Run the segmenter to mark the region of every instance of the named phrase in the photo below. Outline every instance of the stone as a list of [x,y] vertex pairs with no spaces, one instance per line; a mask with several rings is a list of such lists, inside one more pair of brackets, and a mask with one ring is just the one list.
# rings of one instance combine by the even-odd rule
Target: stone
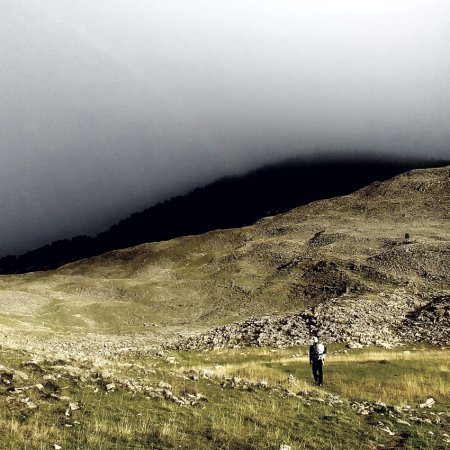
[[435,402],[436,401],[432,398],[428,398],[425,402],[418,405],[418,407],[423,409],[424,408],[432,408],[434,406]]
[[397,423],[405,425],[410,427],[411,425],[410,423],[404,420],[400,419],[396,419]]
[[57,380],[55,376],[51,374],[47,374],[43,376],[43,380],[48,381],[55,381]]
[[81,405],[79,402],[71,402],[68,404],[68,408],[72,411],[75,411],[81,409],[82,406]]
[[16,370],[14,370],[13,376],[13,380],[17,382],[26,381],[30,380],[29,379],[29,376],[24,372]]
[[381,430],[385,432],[390,436],[394,436],[396,434],[395,431],[391,430],[388,426],[384,426],[381,422],[379,422],[379,426]]
[[26,361],[21,364],[22,367],[30,367],[34,370],[41,371],[39,372],[44,372],[44,371],[41,367],[38,361],[34,360],[29,360],[31,361]]
[[212,370],[208,369],[203,369],[200,371],[200,375],[204,378],[212,378],[215,374],[216,373]]
[[116,391],[116,387],[115,383],[110,383],[106,384],[105,388],[107,392],[111,393]]

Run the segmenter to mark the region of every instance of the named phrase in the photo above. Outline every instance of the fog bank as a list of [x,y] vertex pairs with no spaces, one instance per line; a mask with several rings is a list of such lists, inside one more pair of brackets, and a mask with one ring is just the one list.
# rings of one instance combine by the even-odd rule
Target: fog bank
[[318,1],[264,0],[94,0],[17,0],[3,3],[0,19],[0,50],[2,66],[0,73],[0,181],[1,234],[0,253],[19,252],[55,239],[86,233],[95,233],[132,212],[227,174],[241,173],[266,163],[297,155],[353,149],[373,149],[382,155],[405,157],[450,157],[450,3],[444,0]]

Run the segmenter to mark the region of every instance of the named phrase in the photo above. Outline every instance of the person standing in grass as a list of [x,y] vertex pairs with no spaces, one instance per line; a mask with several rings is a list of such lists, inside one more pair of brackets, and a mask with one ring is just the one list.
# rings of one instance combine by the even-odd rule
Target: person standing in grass
[[318,337],[314,337],[312,344],[309,349],[309,358],[315,382],[315,384],[319,386],[323,386],[323,367],[327,349],[323,343],[319,343]]

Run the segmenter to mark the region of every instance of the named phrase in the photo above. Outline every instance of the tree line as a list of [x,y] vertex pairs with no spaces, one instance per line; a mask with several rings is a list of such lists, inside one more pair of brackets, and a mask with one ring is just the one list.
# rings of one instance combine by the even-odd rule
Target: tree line
[[54,269],[68,263],[114,250],[144,243],[160,241],[187,235],[200,234],[214,229],[240,227],[251,224],[263,217],[280,213],[315,200],[347,194],[372,182],[384,180],[413,168],[436,166],[446,164],[441,161],[405,161],[358,157],[338,159],[329,157],[311,160],[295,159],[279,164],[267,166],[244,175],[224,178],[204,187],[198,188],[182,196],[178,196],[136,213],[94,236],[83,235],[56,241],[20,255],[9,255],[0,259],[0,274],[12,274]]

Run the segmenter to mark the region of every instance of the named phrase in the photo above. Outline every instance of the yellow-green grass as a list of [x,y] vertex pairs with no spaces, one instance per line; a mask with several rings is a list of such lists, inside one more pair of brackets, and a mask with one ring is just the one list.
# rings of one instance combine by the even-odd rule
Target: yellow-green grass
[[[430,347],[412,348],[402,347],[390,350],[375,348],[346,351],[339,345],[331,345],[324,368],[325,388],[350,399],[359,400],[382,401],[397,405],[413,404],[433,395],[449,406],[450,401],[450,350]],[[312,379],[306,348],[293,348],[284,350],[262,349],[240,349],[209,352],[203,355],[201,364],[197,364],[199,357],[188,352],[182,356],[187,363],[186,368],[198,369],[207,365],[223,376],[237,376],[286,386],[288,375],[292,374],[297,381],[297,386],[305,387]]]
[[[32,388],[26,393],[39,407],[34,411],[28,410],[25,405],[8,399],[14,395],[5,392],[7,386],[0,385],[0,432],[2,449],[49,449],[55,442],[65,449],[279,449],[282,444],[291,445],[293,449],[373,449],[383,445],[389,448],[399,444],[406,448],[444,448],[443,434],[446,428],[428,423],[403,425],[386,415],[362,416],[351,408],[351,400],[383,401],[389,405],[410,405],[414,408],[430,396],[437,400],[433,411],[446,413],[448,425],[449,402],[449,351],[435,348],[404,349],[382,350],[371,348],[344,353],[341,346],[330,346],[328,360],[325,367],[325,386],[319,390],[314,388],[305,348],[274,350],[264,348],[224,350],[205,352],[172,352],[178,364],[168,364],[166,356],[137,360],[127,358],[105,362],[105,368],[124,378],[130,378],[144,385],[158,387],[160,380],[170,384],[172,393],[177,396],[201,393],[209,400],[190,407],[179,406],[167,400],[150,399],[143,393],[132,393],[120,387],[116,393],[107,393],[99,383],[91,381],[80,382],[63,375],[57,382],[62,390],[60,394],[82,403],[82,409],[74,411],[67,428],[65,414],[66,403],[49,399]],[[0,363],[27,372],[30,377],[28,385],[42,381],[43,373],[19,365],[31,357],[25,353],[0,350]],[[269,382],[269,388],[245,390],[223,387],[223,379],[236,376],[248,379],[250,384],[265,381]],[[295,393],[307,389],[316,398],[326,398],[329,393],[341,395],[344,403],[340,406],[288,395],[288,390]],[[200,378],[194,381],[185,376],[193,370],[198,371],[209,368],[213,373],[210,378]],[[376,426],[379,421],[396,431],[393,437]],[[42,363],[45,373],[55,373],[49,363]],[[289,373],[296,377],[294,383],[288,381]]]

